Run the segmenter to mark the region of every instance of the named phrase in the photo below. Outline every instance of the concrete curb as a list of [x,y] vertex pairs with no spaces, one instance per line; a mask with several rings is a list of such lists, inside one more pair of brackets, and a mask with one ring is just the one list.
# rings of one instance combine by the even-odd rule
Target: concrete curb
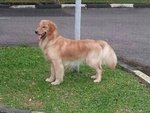
[[150,4],[134,4],[134,8],[150,8]]
[[140,79],[140,83],[141,82],[147,85],[148,86],[150,86],[150,77],[144,73],[139,70],[135,69],[135,68],[120,61],[118,63],[119,67],[120,66],[126,71],[131,73],[138,77]]
[[10,5],[0,4],[0,8],[10,8]]
[[25,110],[21,110],[12,108],[8,108],[3,106],[0,106],[0,113],[45,113],[43,112],[35,111]]
[[111,4],[109,5],[113,8],[134,8],[134,4]]
[[[74,8],[75,6],[75,4],[34,4],[24,5],[20,4],[22,5],[16,4],[17,5],[4,4],[0,4],[0,8],[33,8],[42,9],[57,8]],[[82,4],[81,7],[86,8],[150,8],[150,4]]]
[[87,4],[87,8],[111,8],[111,5],[109,4]]
[[43,9],[56,8],[61,8],[62,7],[61,4],[38,4],[34,6],[36,7],[35,8],[39,9]]
[[14,109],[10,108],[12,109],[4,107],[0,107],[0,113],[31,113],[31,112],[27,110],[22,110]]
[[[75,6],[75,4],[61,4],[61,7],[64,8],[74,8]],[[86,4],[81,4],[81,7],[84,8],[86,7]]]
[[13,5],[8,8],[35,8],[35,5]]

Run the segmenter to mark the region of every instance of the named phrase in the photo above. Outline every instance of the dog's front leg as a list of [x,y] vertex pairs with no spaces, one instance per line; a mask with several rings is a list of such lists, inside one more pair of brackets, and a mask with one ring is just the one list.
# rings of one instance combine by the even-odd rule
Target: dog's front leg
[[60,60],[53,60],[53,62],[52,62],[54,67],[55,75],[55,81],[50,84],[55,85],[57,85],[61,83],[62,82],[63,82],[64,71],[64,67],[62,61]]
[[51,74],[49,78],[46,79],[47,82],[51,82],[55,81],[55,72],[53,64],[51,64],[51,66],[50,70]]

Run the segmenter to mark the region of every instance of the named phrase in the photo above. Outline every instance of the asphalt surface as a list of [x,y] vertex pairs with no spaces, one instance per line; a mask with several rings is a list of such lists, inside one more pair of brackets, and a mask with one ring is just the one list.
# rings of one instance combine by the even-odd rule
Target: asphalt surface
[[[119,58],[128,63],[143,71],[149,75],[150,73],[150,10],[146,8],[141,8],[137,9],[133,8],[103,8],[97,9],[82,9],[82,18],[81,35],[82,39],[84,38],[103,39],[109,42],[115,50]],[[53,20],[57,24],[59,32],[64,36],[69,38],[74,36],[74,9],[66,9],[0,9],[0,46],[26,45],[30,45],[33,46],[38,45],[38,41],[37,37],[34,33],[37,23],[42,19],[49,19]]]

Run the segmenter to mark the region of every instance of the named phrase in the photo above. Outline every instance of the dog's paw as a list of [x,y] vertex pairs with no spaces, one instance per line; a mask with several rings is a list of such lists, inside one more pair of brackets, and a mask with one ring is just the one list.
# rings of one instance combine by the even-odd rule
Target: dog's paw
[[90,77],[92,78],[90,79],[96,79],[96,75],[94,75]]
[[56,80],[50,84],[54,85],[59,85],[61,82],[57,80]]
[[53,82],[55,80],[51,78],[48,78],[44,81],[49,82]]
[[101,79],[95,79],[94,82],[97,83],[101,81]]

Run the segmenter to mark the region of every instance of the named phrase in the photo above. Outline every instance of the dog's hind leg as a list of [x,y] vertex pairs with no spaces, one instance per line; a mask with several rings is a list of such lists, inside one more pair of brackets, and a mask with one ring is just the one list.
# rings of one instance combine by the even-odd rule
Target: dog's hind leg
[[95,83],[96,82],[100,82],[102,78],[101,73],[102,75],[102,68],[98,61],[97,62],[94,58],[93,60],[91,59],[87,59],[86,61],[89,66],[96,70],[96,75],[91,76],[92,79],[93,77]]
[[102,72],[102,68],[99,66],[98,66],[95,68],[97,73],[95,78],[94,82],[100,82],[102,78],[102,74],[101,76]]

